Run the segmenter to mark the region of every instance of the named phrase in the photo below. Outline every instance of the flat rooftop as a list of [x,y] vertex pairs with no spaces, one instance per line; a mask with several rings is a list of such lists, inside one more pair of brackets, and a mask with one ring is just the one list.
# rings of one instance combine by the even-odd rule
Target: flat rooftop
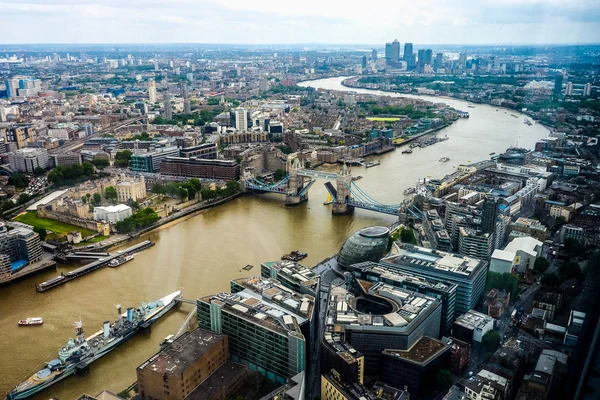
[[288,279],[312,290],[312,291],[316,291],[320,280],[320,275],[317,274],[310,269],[294,261],[272,261],[263,263],[264,266],[277,269],[279,273],[283,275]]
[[308,320],[303,315],[297,314],[251,290],[246,289],[242,291],[234,294],[228,293],[221,293],[200,298],[199,301],[210,304],[215,302],[221,306],[223,311],[239,316],[255,324],[279,333],[286,336],[291,330],[302,336],[299,326],[303,324]]
[[359,270],[364,273],[367,273],[371,275],[377,275],[388,280],[396,282],[405,282],[445,292],[452,292],[457,285],[421,277],[376,263],[374,262],[368,261],[366,262],[352,265],[353,269]]
[[221,393],[234,382],[241,378],[248,373],[248,367],[242,364],[230,361],[227,361],[207,378],[188,395],[183,399],[190,400],[198,400],[213,399],[217,395]]
[[466,328],[471,329],[482,328],[488,324],[494,322],[493,318],[487,315],[481,313],[474,310],[470,310],[465,313],[461,315],[455,320],[455,324],[457,324]]
[[145,362],[138,367],[138,369],[149,369],[159,374],[178,375],[182,373],[186,368],[192,364],[205,353],[218,343],[225,338],[225,335],[219,335],[207,330],[199,328],[191,332],[187,332],[179,337],[168,347],[152,356]]
[[410,362],[418,364],[426,364],[433,359],[440,353],[450,347],[439,340],[425,336],[423,336],[420,340],[413,345],[409,350],[384,350],[383,354],[401,358]]
[[382,259],[382,263],[414,268],[458,275],[467,278],[473,275],[485,266],[485,262],[481,260],[464,256],[460,256],[445,252],[406,244],[398,245],[397,253]]
[[259,277],[252,277],[232,280],[237,284],[246,288],[271,301],[276,303],[285,308],[307,319],[312,319],[315,300],[313,296],[298,293],[284,286],[276,280]]

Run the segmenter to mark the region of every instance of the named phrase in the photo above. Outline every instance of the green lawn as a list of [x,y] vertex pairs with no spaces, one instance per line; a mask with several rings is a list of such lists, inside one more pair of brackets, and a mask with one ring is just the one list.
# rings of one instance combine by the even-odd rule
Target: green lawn
[[40,227],[54,232],[58,234],[63,235],[75,230],[81,232],[82,236],[85,237],[94,234],[95,232],[91,230],[66,223],[46,218],[38,217],[37,212],[31,211],[26,213],[18,215],[14,220],[36,227]]
[[75,245],[76,246],[85,246],[93,243],[97,243],[109,238],[109,236],[104,236],[100,235],[102,236],[98,236],[86,241],[84,241],[80,243]]

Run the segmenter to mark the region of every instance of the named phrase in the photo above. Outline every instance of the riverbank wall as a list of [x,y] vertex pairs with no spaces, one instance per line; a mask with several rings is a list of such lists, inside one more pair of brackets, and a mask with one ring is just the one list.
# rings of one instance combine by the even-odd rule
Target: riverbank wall
[[2,277],[0,277],[0,287],[6,286],[13,283],[20,281],[49,270],[55,270],[57,264],[54,260],[47,259],[28,266],[19,271],[19,272]]

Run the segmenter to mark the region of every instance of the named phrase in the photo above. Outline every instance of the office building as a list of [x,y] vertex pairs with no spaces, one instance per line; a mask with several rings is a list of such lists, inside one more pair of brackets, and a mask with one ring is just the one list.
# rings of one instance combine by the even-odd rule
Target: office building
[[397,245],[397,253],[380,260],[383,266],[410,273],[414,275],[457,285],[455,308],[455,317],[476,307],[484,292],[487,273],[488,262],[468,257],[459,257],[453,254],[406,244]]
[[80,153],[71,152],[62,153],[54,154],[50,156],[50,166],[70,166],[76,164],[82,164],[82,158]]
[[563,76],[564,75],[560,74],[555,77],[555,79],[553,91],[553,97],[556,98],[560,97],[562,90],[563,80]]
[[317,298],[319,294],[320,275],[294,261],[274,261],[270,262],[265,262],[261,264],[261,276],[265,278],[271,278],[276,280],[286,287],[301,294],[307,294]]
[[9,163],[11,168],[15,171],[23,172],[31,174],[34,173],[35,169],[39,167],[40,168],[45,169],[49,167],[49,161],[48,152],[46,149],[30,148],[22,148],[8,154]]
[[247,289],[257,295],[255,296],[275,301],[283,308],[293,313],[300,313],[307,322],[300,325],[300,331],[307,342],[307,354],[309,354],[309,349],[316,343],[315,332],[316,327],[315,304],[315,297],[311,295],[301,294],[287,287],[275,279],[259,277],[252,277],[248,278],[242,278],[230,281],[230,288],[232,295]]
[[146,172],[155,173],[160,171],[161,163],[168,157],[178,157],[180,150],[175,146],[170,146],[172,147],[159,148],[151,152],[143,154],[133,154],[130,159],[129,163],[129,167],[132,171],[141,172]]
[[458,228],[458,253],[461,255],[473,258],[486,260],[490,258],[495,246],[495,238],[493,233],[482,232],[482,231],[475,229],[462,226]]
[[384,350],[382,360],[382,372],[381,379],[385,382],[395,387],[402,387],[407,389],[413,399],[423,398],[425,394],[435,391],[431,384],[440,370],[448,368],[450,364],[450,346],[439,340],[429,337],[423,337],[411,347],[406,350]]
[[193,157],[188,158],[180,157],[167,157],[162,162],[160,166],[160,173],[167,175],[195,178],[201,178],[221,180],[237,180],[240,175],[240,164],[235,160],[211,159],[204,159]]
[[565,86],[565,96],[572,96],[573,92],[573,83],[571,82],[567,82]]
[[133,214],[131,207],[124,204],[119,204],[114,206],[100,206],[94,207],[94,219],[97,221],[106,221],[112,223],[116,223],[124,220],[129,217]]
[[413,44],[411,43],[405,43],[404,47],[403,60],[404,61],[408,64],[410,63],[413,55]]
[[591,96],[592,86],[592,84],[588,82],[588,83],[585,84],[583,90],[583,96],[586,97]]
[[455,338],[451,337],[452,338],[443,338],[442,340],[446,342],[451,348],[450,364],[450,368],[453,373],[457,374],[461,374],[468,366],[471,360],[471,346],[469,342],[465,342]]
[[441,331],[446,332],[451,330],[454,320],[456,295],[458,286],[455,284],[442,282],[429,278],[417,276],[413,274],[388,267],[380,263],[368,262],[363,263],[355,264],[351,266],[351,277],[370,282],[382,282],[389,285],[409,290],[431,297],[435,298],[442,303],[441,324]]
[[536,258],[540,257],[542,249],[543,243],[529,236],[525,236],[515,238],[508,244],[504,250],[497,249],[492,253],[490,261],[490,271],[498,273],[510,273],[515,272],[524,273],[529,271],[533,268]]
[[128,177],[122,176],[121,180],[115,186],[117,193],[117,199],[119,202],[138,201],[142,200],[146,198],[146,185],[145,180],[143,176],[135,177]]
[[204,159],[217,159],[218,149],[217,143],[205,143],[196,146],[192,146],[188,147],[184,146],[181,149],[180,153],[181,157],[188,158],[194,157]]
[[485,196],[482,207],[481,229],[484,233],[488,233],[493,234],[495,230],[496,223],[498,215],[498,198],[491,196]]
[[392,55],[392,43],[389,43],[389,42],[385,44],[385,58],[388,63],[391,61]]
[[417,55],[418,53],[417,60],[417,68],[419,72],[422,72],[424,68],[425,62],[425,49],[419,49]]
[[234,123],[235,128],[239,131],[243,131],[247,130],[249,125],[248,126],[249,121],[248,116],[249,111],[245,108],[239,107],[234,110],[234,117],[235,125]]
[[377,382],[371,391],[360,383],[353,383],[345,379],[340,373],[335,370],[331,370],[321,375],[321,385],[320,400],[409,400],[411,397],[408,391],[399,389]]
[[17,124],[17,125],[6,127],[0,127],[0,138],[3,138],[6,144],[12,144],[16,145],[16,148],[19,149],[26,147],[28,143],[35,141],[37,137],[37,133],[35,128],[31,125],[27,124]]
[[273,381],[281,383],[305,370],[310,345],[302,332],[314,323],[309,319],[313,312],[314,302],[310,296],[296,294],[293,296],[280,289],[263,296],[249,289],[245,289],[235,294],[223,293],[202,297],[197,300],[198,320],[200,328],[207,329],[218,334],[226,334],[229,338],[229,348],[232,361],[239,362],[260,373]]
[[510,230],[512,231],[521,232],[538,240],[544,242],[547,238],[547,228],[543,224],[536,220],[520,217],[514,223],[510,224]]
[[460,53],[459,55],[458,66],[460,71],[462,71],[466,70],[467,62],[467,54],[465,53]]
[[18,96],[18,92],[17,91],[19,87],[19,78],[13,78],[5,80],[5,84],[8,98],[13,98]]
[[377,59],[377,50],[375,49],[374,48],[371,52],[371,59],[372,61],[376,61]]
[[186,99],[185,101],[184,99],[184,113],[187,114],[191,114],[191,104],[190,100]]
[[343,244],[338,255],[337,259],[339,266],[343,269],[347,269],[353,264],[369,261],[378,262],[385,253],[387,248],[389,235],[390,233],[388,228],[383,226],[374,226],[362,229],[352,234]]
[[[324,335],[322,341],[322,372],[334,368],[352,382],[362,382],[363,376],[379,376],[381,371],[383,351],[387,349],[402,350],[410,350],[423,336],[438,337],[440,332],[441,310],[441,302],[434,298],[401,288],[379,282],[375,284],[356,279],[356,295],[342,286],[335,286],[330,289],[325,319]],[[349,364],[346,371],[339,365]],[[349,368],[354,364],[358,367],[355,371]]]
[[433,68],[435,72],[438,72],[439,69],[443,68],[443,53],[439,52],[441,53],[437,53],[433,64]]
[[432,66],[433,62],[433,56],[432,49],[425,49],[424,54],[424,61],[423,65],[425,66],[426,65]]
[[228,398],[238,391],[245,381],[248,373],[248,368],[241,364],[228,361],[229,351],[227,335],[219,335],[207,330],[198,328],[193,331],[184,333],[139,366],[136,370],[139,397],[143,400],[181,400],[186,399],[219,400]]
[[396,39],[392,42],[391,47],[391,54],[390,61],[396,63],[400,60],[400,45],[399,41]]
[[20,227],[15,228],[9,231],[4,223],[0,223],[0,277],[15,272],[29,264],[40,261],[42,257],[42,252],[41,241],[38,234],[29,229]]
[[454,324],[453,332],[453,336],[460,340],[468,343],[481,342],[486,333],[494,329],[494,319],[486,314],[483,314],[474,310],[470,310],[457,318]]
[[364,55],[363,54],[361,62],[361,66],[364,72],[366,70],[367,66],[367,57],[368,56]]
[[187,85],[185,82],[180,82],[179,86],[180,90],[181,97],[185,100],[188,96],[188,92]]
[[149,102],[154,103],[155,103],[157,99],[156,96],[156,83],[154,79],[150,79],[148,82],[148,90]]
[[165,94],[164,103],[164,116],[167,120],[171,120],[173,111],[172,110],[172,106],[170,96],[169,94]]

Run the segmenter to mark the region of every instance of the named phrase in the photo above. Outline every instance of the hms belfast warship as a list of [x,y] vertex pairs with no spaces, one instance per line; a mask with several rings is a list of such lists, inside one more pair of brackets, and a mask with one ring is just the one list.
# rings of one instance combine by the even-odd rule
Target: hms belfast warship
[[123,314],[120,303],[116,305],[119,318],[112,323],[105,321],[102,329],[87,337],[84,336],[82,320],[75,323],[76,335],[75,339],[69,339],[67,343],[58,350],[58,358],[52,360],[45,363],[46,367],[40,370],[16,386],[7,396],[7,400],[17,400],[26,398],[64,379],[79,370],[85,368],[98,359],[107,354],[136,334],[140,328],[146,328],[163,316],[177,303],[177,297],[181,296],[181,291],[176,291],[154,302],[144,303],[138,308],[128,308]]

